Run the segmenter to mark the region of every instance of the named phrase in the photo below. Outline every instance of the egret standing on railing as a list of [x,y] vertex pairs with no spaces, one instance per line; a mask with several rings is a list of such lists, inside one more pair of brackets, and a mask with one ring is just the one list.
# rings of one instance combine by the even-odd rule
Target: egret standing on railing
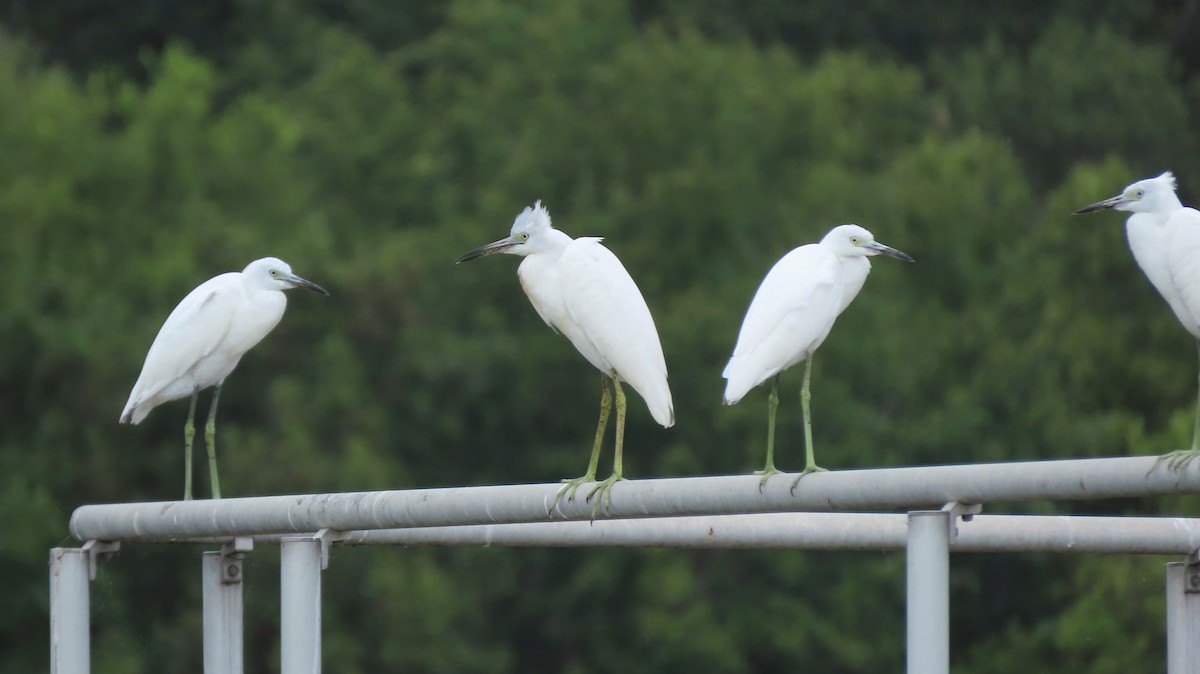
[[496,253],[508,253],[524,257],[518,268],[519,281],[538,314],[550,327],[566,336],[579,352],[601,372],[602,395],[599,421],[587,472],[579,478],[566,480],[551,506],[551,511],[567,491],[571,501],[580,485],[595,480],[602,440],[612,408],[610,381],[616,400],[615,454],[613,475],[597,484],[587,495],[588,502],[595,498],[592,512],[603,498],[611,503],[611,487],[622,478],[622,458],[626,403],[621,381],[627,382],[643,397],[654,419],[665,428],[673,426],[675,420],[662,347],[649,309],[637,286],[618,258],[594,237],[573,238],[552,227],[548,212],[539,201],[516,217],[509,236],[467,252],[456,259],[457,263]]
[[205,431],[213,498],[220,499],[215,449],[215,417],[222,385],[244,354],[266,336],[282,318],[286,305],[284,290],[300,286],[328,296],[327,290],[292,273],[288,264],[276,258],[263,258],[250,263],[242,272],[223,273],[205,282],[189,293],[169,315],[151,346],[139,377],[120,417],[120,422],[138,424],[159,404],[190,395],[191,399],[185,430],[185,500],[192,499],[192,446],[194,434],[194,416],[199,390],[215,385]]
[[[1183,206],[1176,194],[1176,180],[1170,171],[1156,177],[1141,180],[1129,185],[1118,195],[1076,210],[1076,214],[1112,209],[1134,213],[1127,219],[1126,228],[1128,242],[1136,262],[1169,305],[1184,328],[1195,337],[1200,352],[1200,211]],[[1200,393],[1198,393],[1195,424],[1191,449],[1172,452],[1167,455],[1172,468],[1181,469],[1200,456]]]
[[806,447],[806,466],[800,476],[823,469],[815,463],[811,430],[810,383],[812,356],[828,335],[836,319],[860,291],[870,270],[868,257],[883,254],[911,262],[912,258],[898,250],[877,242],[871,232],[857,225],[845,224],[834,228],[818,243],[798,247],[781,258],[767,274],[749,306],[732,357],[722,373],[727,382],[724,398],[725,405],[736,404],[754,387],[769,379],[767,456],[764,469],[755,473],[762,475],[762,485],[772,475],[779,472],[774,466],[773,453],[779,376],[782,371],[802,361],[805,367],[801,396]]

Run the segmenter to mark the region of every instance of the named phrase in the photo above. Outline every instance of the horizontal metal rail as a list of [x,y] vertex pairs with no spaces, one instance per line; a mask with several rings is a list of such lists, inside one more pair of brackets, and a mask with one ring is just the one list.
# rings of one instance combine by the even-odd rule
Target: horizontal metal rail
[[[329,542],[339,546],[538,547],[580,548],[589,547],[830,550],[835,551],[897,551],[905,548],[907,537],[907,514],[885,513],[768,513],[617,520],[575,521],[433,527],[336,532]],[[957,523],[957,536],[950,539],[952,552],[977,553],[1047,552],[1074,554],[1184,555],[1200,550],[1200,518],[1158,517],[999,515],[975,515],[971,521]],[[253,537],[255,544],[277,544],[290,534],[262,534]],[[170,541],[176,543],[223,543],[229,539],[209,538]]]
[[[887,551],[903,550],[907,540],[907,515],[854,513],[775,513],[769,514],[712,516],[583,522],[532,523],[355,531],[342,533],[338,542],[342,545],[474,546],[521,547],[641,547]],[[1037,551],[1042,552],[1120,554],[1188,554],[1200,548],[1200,519],[1182,518],[1006,515],[975,515],[971,522],[959,522],[956,536],[951,538],[950,549],[956,552],[992,553]]]
[[[792,476],[781,474],[760,487],[759,478],[751,475],[624,481],[613,487],[611,507],[597,512],[600,518],[633,518],[808,511],[856,511],[914,509],[954,502],[977,504],[1119,498],[1200,492],[1200,464],[1177,474],[1155,456],[836,471],[806,475],[791,492]],[[82,506],[71,517],[70,532],[79,540],[159,541],[281,533],[310,533],[324,529],[346,531],[592,519],[593,507],[581,497],[569,502],[565,498],[551,514],[550,508],[560,484],[533,484],[246,498]]]

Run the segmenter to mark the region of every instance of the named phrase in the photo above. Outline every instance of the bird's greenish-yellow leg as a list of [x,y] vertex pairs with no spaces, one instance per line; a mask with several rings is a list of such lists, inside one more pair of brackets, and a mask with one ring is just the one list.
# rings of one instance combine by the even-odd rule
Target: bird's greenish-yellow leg
[[[1200,376],[1198,376],[1198,391],[1196,409],[1196,417],[1193,434],[1193,438],[1190,452],[1193,459],[1200,453]],[[1200,340],[1197,340],[1198,355],[1200,355]]]
[[753,473],[762,476],[760,483],[760,489],[772,475],[781,472],[775,467],[773,457],[777,409],[779,404],[778,387],[780,374],[776,374],[772,379],[771,388],[768,398],[768,430],[765,465],[763,470]]
[[612,402],[608,376],[601,373],[602,394],[601,398],[599,419],[593,447],[587,471],[584,475],[578,478],[562,480],[563,486],[557,494],[549,509],[552,512],[565,493],[570,492],[568,500],[573,501],[576,492],[582,484],[594,481],[597,469],[603,438],[611,412]]
[[[1163,455],[1160,460],[1166,460],[1170,468],[1176,472],[1185,469],[1188,464],[1200,457],[1200,376],[1198,376],[1198,391],[1196,407],[1196,416],[1191,449],[1180,449]],[[1197,340],[1198,354],[1200,354],[1200,340]]]
[[811,424],[811,397],[810,386],[812,357],[811,353],[806,360],[801,397],[804,421],[804,431],[806,447],[806,465],[804,469],[792,484],[791,490],[794,491],[801,478],[812,472],[822,472],[826,470],[815,463]]
[[593,518],[602,499],[604,500],[606,509],[611,507],[611,490],[614,484],[623,479],[623,440],[626,412],[626,398],[618,378],[614,374],[612,381],[615,394],[616,414],[614,469],[612,475],[596,485],[588,495],[587,500],[593,502]]
[[213,499],[221,499],[216,458],[215,437],[216,433],[215,422],[217,410],[222,385],[217,385],[213,392],[205,433]]
[[188,418],[185,424],[184,432],[185,444],[185,473],[184,500],[192,500],[193,496],[192,488],[193,478],[193,455],[192,450],[195,430],[194,425],[194,416],[199,392],[198,388],[193,390],[190,402]]

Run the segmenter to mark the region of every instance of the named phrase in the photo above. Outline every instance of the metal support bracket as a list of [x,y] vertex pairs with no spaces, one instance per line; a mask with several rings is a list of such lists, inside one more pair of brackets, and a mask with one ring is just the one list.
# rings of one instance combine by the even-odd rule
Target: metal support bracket
[[974,515],[982,512],[982,504],[965,504],[958,501],[949,501],[940,510],[950,513],[950,519],[949,523],[951,540],[957,537],[958,531],[957,524],[960,517],[963,522],[968,522],[972,521]]
[[248,553],[253,551],[254,543],[252,537],[237,537],[223,545],[220,551],[221,557],[221,583],[228,585],[242,583],[243,573],[243,560]]
[[97,574],[97,569],[98,557],[103,554],[112,554],[119,550],[120,546],[120,541],[110,542],[94,540],[89,540],[81,548],[86,555],[88,560],[88,569],[89,581],[94,581]]
[[1200,594],[1200,549],[1188,554],[1184,561],[1184,592],[1187,594]]
[[327,528],[322,528],[312,537],[320,541],[321,551],[321,569],[324,570],[328,568],[330,554],[330,548],[333,543],[344,540],[345,536],[343,532],[338,531]]

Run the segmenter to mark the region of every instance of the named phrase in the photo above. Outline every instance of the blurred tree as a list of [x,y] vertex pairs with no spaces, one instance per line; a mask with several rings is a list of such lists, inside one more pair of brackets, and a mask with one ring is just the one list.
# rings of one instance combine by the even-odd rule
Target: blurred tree
[[1087,29],[1065,18],[1051,24],[1025,53],[1001,42],[993,36],[979,49],[968,51],[964,57],[944,58],[939,66],[950,100],[951,114],[960,126],[976,126],[1008,136],[1025,161],[1027,174],[1040,184],[1056,185],[1074,162],[1100,160],[1110,153],[1133,157],[1153,157],[1162,164],[1141,168],[1150,174],[1160,170],[1156,166],[1169,165],[1187,176],[1196,173],[1194,122],[1189,117],[1185,100],[1172,73],[1166,50],[1162,45],[1141,46],[1108,28]]
[[[1166,167],[1179,171],[1184,201],[1197,202],[1195,50],[1175,33],[1195,21],[1195,3],[1019,3],[967,8],[870,2],[851,13],[838,3],[523,2],[238,2],[88,6],[53,0],[0,4],[0,72],[0,223],[0,381],[0,506],[13,524],[1,547],[0,674],[46,669],[45,549],[65,543],[68,514],[80,503],[174,498],[183,407],[165,406],[136,429],[115,422],[153,333],[182,293],[207,277],[270,253],[332,290],[331,302],[295,302],[267,348],[248,353],[223,399],[223,468],[232,495],[546,481],[574,473],[579,450],[590,443],[595,401],[585,365],[529,308],[509,263],[454,268],[455,254],[506,232],[519,209],[542,197],[564,232],[607,237],[646,295],[665,347],[679,424],[664,432],[634,403],[626,443],[631,477],[751,471],[761,458],[763,394],[721,409],[719,376],[754,288],[772,261],[843,221],[856,221],[917,258],[915,266],[879,268],[817,361],[816,430],[832,468],[1163,452],[1191,433],[1193,348],[1130,259],[1117,216],[1075,221],[1068,212]],[[899,670],[903,657],[903,556],[743,551],[340,550],[327,576],[325,650],[340,671],[558,671],[851,672]],[[963,671],[1093,672],[1161,669],[1159,561],[1018,556],[955,557],[953,657]],[[194,550],[128,546],[95,585],[96,671],[199,672],[200,643]],[[277,669],[277,552],[259,549],[248,566],[248,670]],[[1191,513],[1196,498],[1075,505],[1014,504],[1048,512]],[[800,465],[798,407],[788,403],[779,419],[779,465]]]

